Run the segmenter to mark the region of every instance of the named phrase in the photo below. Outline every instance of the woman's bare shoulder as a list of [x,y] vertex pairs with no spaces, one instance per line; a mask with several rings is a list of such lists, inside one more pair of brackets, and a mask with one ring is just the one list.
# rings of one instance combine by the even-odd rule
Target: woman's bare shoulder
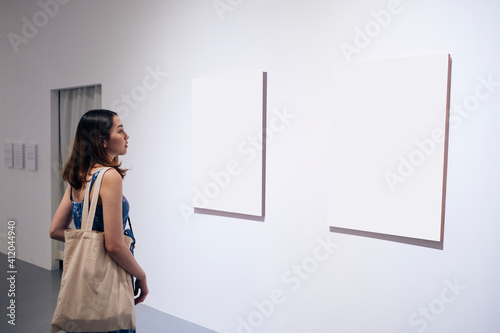
[[110,186],[112,187],[117,186],[121,186],[122,182],[122,178],[119,172],[115,169],[113,168],[109,168],[111,169],[106,170],[103,176],[102,182],[103,186]]

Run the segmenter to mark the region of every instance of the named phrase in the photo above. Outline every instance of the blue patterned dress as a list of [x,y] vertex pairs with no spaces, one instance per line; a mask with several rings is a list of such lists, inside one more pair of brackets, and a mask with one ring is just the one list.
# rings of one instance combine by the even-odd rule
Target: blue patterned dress
[[[77,202],[73,201],[72,192],[72,187],[70,193],[70,197],[72,204],[72,211],[73,221],[75,225],[76,229],[81,229],[82,216],[83,208],[83,202]],[[132,232],[130,228],[126,228],[129,210],[129,204],[127,199],[123,195],[122,202],[122,211],[124,234],[130,236],[133,240],[130,250],[131,250],[133,254],[133,247],[135,243],[135,239]],[[102,205],[97,205],[92,230],[104,232],[103,216]],[[117,330],[115,331],[103,332],[106,333],[135,333],[135,330]],[[94,183],[100,171],[100,170],[93,174],[90,189],[91,190]],[[104,333],[102,332],[84,332],[87,333]],[[72,333],[71,331],[66,333]]]

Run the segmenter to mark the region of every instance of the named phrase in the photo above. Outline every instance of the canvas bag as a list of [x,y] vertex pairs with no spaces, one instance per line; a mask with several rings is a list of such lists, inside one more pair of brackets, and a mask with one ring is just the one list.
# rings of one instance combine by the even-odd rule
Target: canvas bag
[[[131,275],[115,262],[106,250],[104,243],[104,233],[92,230],[102,177],[108,168],[101,168],[94,185],[94,190],[89,212],[90,182],[87,183],[83,206],[82,223],[81,229],[69,229],[65,231],[65,244],[63,261],[64,265],[59,295],[51,326],[51,333],[55,333],[62,330],[73,332],[100,332],[124,329],[136,329],[134,299]],[[129,249],[132,241],[129,236],[124,235],[124,241]]]

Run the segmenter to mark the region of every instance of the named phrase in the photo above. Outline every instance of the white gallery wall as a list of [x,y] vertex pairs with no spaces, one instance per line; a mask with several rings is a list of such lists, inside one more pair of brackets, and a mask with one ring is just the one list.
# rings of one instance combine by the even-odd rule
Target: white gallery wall
[[[76,0],[0,1],[0,142],[37,142],[39,159],[37,172],[0,167],[0,220],[1,252],[6,252],[5,226],[10,219],[16,220],[16,257],[48,269],[52,268],[52,242],[47,234],[56,200],[51,197],[51,186],[57,180],[56,162],[51,158],[54,140],[51,90],[101,83],[103,107],[118,111],[130,137],[128,154],[123,158],[123,166],[131,168],[124,182],[124,193],[131,204],[131,218],[137,238],[136,256],[147,273],[151,292],[145,304],[219,332],[262,333],[393,332],[496,332],[500,324],[500,265],[500,204],[499,112],[500,106],[500,30],[498,1],[388,1],[208,0],[90,1]],[[448,52],[452,58],[450,126],[444,243],[440,244],[394,237],[388,238],[330,232],[327,221],[329,125],[331,112],[343,113],[336,105],[335,69],[354,61],[404,57]],[[190,188],[191,152],[191,79],[244,72],[267,72],[267,107],[266,214],[264,222],[192,213]],[[226,159],[239,161],[243,172],[251,164],[236,148],[243,143],[251,151],[256,133],[244,133],[233,139],[235,150]],[[417,178],[422,164],[395,189],[403,191]],[[390,171],[397,172],[399,160],[395,154]],[[412,149],[400,152],[406,158]],[[363,167],[370,170],[370,159]]]

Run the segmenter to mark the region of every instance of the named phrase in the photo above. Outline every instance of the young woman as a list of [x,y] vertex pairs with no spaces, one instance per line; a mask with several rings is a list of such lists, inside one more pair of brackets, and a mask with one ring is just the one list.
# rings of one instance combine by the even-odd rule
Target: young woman
[[[123,125],[115,112],[107,110],[91,110],[83,115],[78,125],[72,152],[63,170],[62,178],[69,184],[52,221],[50,229],[50,238],[65,242],[64,233],[73,219],[76,228],[80,230],[83,205],[83,199],[87,182],[91,180],[91,198],[93,194],[92,186],[100,171],[95,171],[101,167],[113,167],[106,171],[102,180],[95,217],[93,223],[93,230],[104,232],[105,246],[112,258],[128,272],[136,278],[135,285],[135,304],[143,302],[149,292],[145,273],[135,259],[131,251],[123,241],[123,233],[131,234],[129,229],[125,230],[128,217],[129,205],[127,200],[122,194],[122,180],[126,173],[126,170],[121,169],[118,156],[127,154],[127,145],[129,137],[125,131]],[[112,333],[133,333],[133,330],[119,330]]]

